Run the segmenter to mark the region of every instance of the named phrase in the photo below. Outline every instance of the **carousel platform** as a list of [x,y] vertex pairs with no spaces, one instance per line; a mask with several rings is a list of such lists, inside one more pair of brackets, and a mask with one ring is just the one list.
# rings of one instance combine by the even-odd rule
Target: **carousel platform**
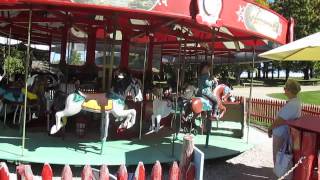
[[[64,165],[62,164],[77,165],[83,165],[87,164],[94,165],[99,165],[103,164],[114,165],[124,164],[129,165],[136,165],[140,160],[147,164],[152,164],[157,160],[164,163],[179,159],[184,134],[179,134],[178,138],[175,142],[174,154],[172,157],[172,135],[170,131],[166,129],[162,129],[157,135],[155,133],[143,136],[141,140],[137,139],[125,140],[109,140],[105,143],[104,152],[101,156],[100,152],[101,144],[98,138],[87,135],[86,138],[79,138],[72,134],[68,134],[65,139],[58,137],[53,137],[49,136],[45,133],[39,132],[27,132],[26,139],[26,148],[24,151],[24,156],[21,156],[21,139],[18,130],[7,128],[0,126],[0,160],[12,162],[46,163]],[[194,136],[195,145],[205,153],[205,159],[213,159],[236,155],[247,150],[253,146],[252,144],[247,144],[245,138],[242,139],[234,137],[240,128],[240,124],[232,122],[219,122],[219,128],[213,128],[210,138],[209,147],[205,149],[205,135],[198,135]]]

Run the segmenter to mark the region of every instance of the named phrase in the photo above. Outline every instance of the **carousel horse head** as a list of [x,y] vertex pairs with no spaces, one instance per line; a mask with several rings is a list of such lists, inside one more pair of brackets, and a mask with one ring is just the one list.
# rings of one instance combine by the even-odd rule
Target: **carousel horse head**
[[233,95],[232,90],[232,86],[225,85],[224,88],[223,93],[222,100],[228,102],[235,102],[235,97]]
[[141,102],[143,99],[142,91],[141,90],[142,84],[140,80],[136,78],[130,77],[126,80],[123,80],[128,84],[124,87],[127,87],[124,93],[127,97],[131,97],[131,99],[135,102]]
[[34,83],[36,79],[39,75],[37,74],[35,74],[30,77],[28,77],[27,82],[26,82],[28,87],[32,86]]
[[141,81],[138,79],[131,76],[127,73],[123,72],[121,72],[117,75],[119,79],[119,80],[117,84],[113,88],[113,92],[123,97],[123,99],[131,99],[135,102],[139,102],[143,100],[143,97],[141,89],[142,85]]

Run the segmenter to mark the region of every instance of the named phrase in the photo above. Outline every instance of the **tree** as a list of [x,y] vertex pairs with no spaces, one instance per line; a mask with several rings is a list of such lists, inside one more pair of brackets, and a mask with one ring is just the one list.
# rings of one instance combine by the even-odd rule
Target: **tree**
[[11,78],[15,76],[13,75],[20,74],[24,74],[25,72],[25,62],[23,61],[24,57],[24,53],[14,48],[12,48],[11,51],[10,56],[7,56],[4,61],[4,68],[6,72],[10,79]]
[[80,52],[79,54],[76,50],[72,50],[70,60],[70,64],[73,65],[82,65],[83,63],[83,61],[81,61],[81,57]]
[[319,61],[315,63],[314,66],[314,74],[318,77],[320,77],[320,61]]
[[[320,11],[320,1],[316,0],[276,0],[271,6],[273,9],[287,18],[293,17],[295,20],[295,38],[298,39],[314,33],[320,31],[320,15],[319,17]],[[285,64],[286,68],[290,68],[299,67],[299,70],[303,71],[304,75],[304,79],[310,79],[310,71],[312,72],[314,68],[318,68],[318,66],[314,66],[314,62],[297,62],[293,63],[291,62]]]
[[255,2],[263,6],[268,7],[269,7],[269,3],[268,0],[255,0]]

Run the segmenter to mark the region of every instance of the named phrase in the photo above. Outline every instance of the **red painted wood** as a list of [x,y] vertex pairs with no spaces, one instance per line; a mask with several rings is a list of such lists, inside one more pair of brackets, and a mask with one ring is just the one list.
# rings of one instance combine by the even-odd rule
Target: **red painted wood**
[[147,70],[146,70],[148,74],[152,75],[152,71],[153,59],[153,53],[154,53],[153,51],[154,47],[153,49],[154,45],[154,38],[155,37],[151,36],[149,38],[148,54],[147,63]]
[[138,180],[144,180],[146,179],[146,175],[145,168],[143,162],[140,161],[137,167],[135,174],[135,179]]
[[128,179],[128,175],[127,171],[126,166],[122,164],[119,168],[118,172],[117,173],[117,180],[127,180]]
[[7,166],[5,162],[1,162],[0,167],[0,180],[9,180],[9,171]]
[[129,56],[130,42],[130,38],[126,35],[123,34],[123,39],[121,45],[121,55],[120,68],[124,69],[128,69],[129,60]]
[[102,165],[100,168],[100,180],[109,180],[109,171],[107,166],[106,165]]
[[172,165],[169,172],[169,180],[179,180],[179,176],[180,170],[178,165],[176,161],[175,160]]
[[32,170],[30,165],[25,165],[21,164],[17,166],[16,169],[17,179],[20,180],[23,178],[25,180],[33,180],[33,175]]
[[191,162],[187,170],[186,175],[186,180],[195,180],[195,171],[196,173],[195,165],[192,163]]
[[93,178],[93,174],[92,169],[90,165],[85,165],[82,172],[81,177],[82,180],[92,180]]
[[318,153],[318,180],[320,180],[320,150]]
[[72,171],[69,165],[65,165],[62,172],[61,179],[64,180],[72,180],[73,176]]
[[87,45],[86,61],[86,65],[94,65],[95,63],[95,58],[96,42],[96,34],[97,28],[91,27],[89,27],[88,37],[87,41],[88,47]]
[[42,170],[41,177],[42,175],[42,180],[52,180],[53,176],[53,174],[51,166],[47,163],[45,163]]
[[143,162],[140,161],[138,164],[138,165],[135,172],[135,180],[144,180],[146,179],[145,168]]
[[151,180],[162,180],[162,169],[161,165],[159,161],[156,161],[156,162],[153,167],[152,169]]

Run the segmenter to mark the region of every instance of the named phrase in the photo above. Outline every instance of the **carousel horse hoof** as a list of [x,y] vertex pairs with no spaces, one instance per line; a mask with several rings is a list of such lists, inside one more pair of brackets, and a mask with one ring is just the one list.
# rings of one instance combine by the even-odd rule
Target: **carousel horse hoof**
[[186,127],[185,128],[184,126],[183,131],[186,135],[189,131],[190,130]]
[[204,123],[202,123],[201,126],[202,132],[205,133],[207,132],[207,130]]
[[62,126],[53,125],[50,132],[51,136],[53,134],[55,134],[60,130]]
[[126,129],[128,129],[132,128],[134,124],[129,122],[126,127]]
[[192,128],[191,133],[196,136],[197,134],[198,136],[198,130],[197,129],[193,129]]
[[211,116],[210,119],[210,121],[216,121],[218,118],[215,116]]
[[127,124],[123,123],[121,123],[118,128],[119,129],[127,129]]
[[120,126],[117,130],[117,134],[119,134],[125,131],[127,129],[124,128],[120,128]]

